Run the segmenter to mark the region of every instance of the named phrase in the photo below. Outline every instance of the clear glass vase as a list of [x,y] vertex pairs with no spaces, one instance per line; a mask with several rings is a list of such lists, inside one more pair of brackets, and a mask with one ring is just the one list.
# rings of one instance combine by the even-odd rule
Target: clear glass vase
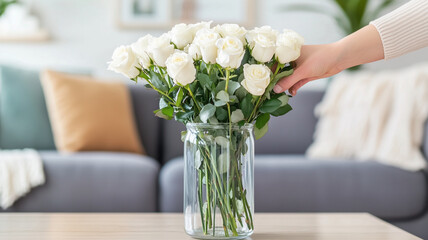
[[253,124],[248,124],[241,126],[234,124],[211,124],[189,123],[187,127],[187,132],[184,145],[185,170],[184,175],[184,206],[185,230],[191,237],[202,239],[240,239],[248,237],[252,234],[254,227],[253,219],[254,215],[254,149]]

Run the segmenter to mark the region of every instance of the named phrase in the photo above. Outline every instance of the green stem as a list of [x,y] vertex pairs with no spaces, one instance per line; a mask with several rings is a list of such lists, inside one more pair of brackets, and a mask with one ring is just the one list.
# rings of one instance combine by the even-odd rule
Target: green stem
[[[203,219],[205,219],[203,211],[202,193],[202,171],[200,170],[198,170],[198,197],[200,212],[202,220]],[[206,228],[205,221],[202,221],[202,226],[204,234],[207,234],[207,230]]]
[[228,88],[230,77],[230,70],[228,67],[226,70],[226,78],[225,91],[228,92]]
[[199,112],[201,111],[201,109],[197,101],[196,100],[196,99],[192,91],[191,90],[189,85],[188,84],[185,88],[189,93],[193,100]]

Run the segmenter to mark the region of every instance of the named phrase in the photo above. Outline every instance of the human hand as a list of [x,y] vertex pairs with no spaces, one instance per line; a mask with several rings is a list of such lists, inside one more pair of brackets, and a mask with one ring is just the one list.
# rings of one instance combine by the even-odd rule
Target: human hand
[[344,70],[339,67],[339,61],[341,52],[337,43],[331,43],[333,44],[313,45],[308,45],[302,46],[300,57],[296,61],[296,67],[293,74],[280,80],[273,90],[278,93],[288,90],[291,95],[296,95],[298,89],[307,83],[314,80],[331,76],[336,74]]
[[309,82],[317,79],[329,77],[338,73],[347,68],[362,64],[384,59],[384,51],[382,42],[379,34],[376,28],[370,24],[338,41],[330,44],[316,45],[307,45],[302,47],[300,56],[296,61],[296,67],[294,72],[291,76],[281,79],[273,90],[278,93],[288,90],[291,95],[296,95],[298,89]]

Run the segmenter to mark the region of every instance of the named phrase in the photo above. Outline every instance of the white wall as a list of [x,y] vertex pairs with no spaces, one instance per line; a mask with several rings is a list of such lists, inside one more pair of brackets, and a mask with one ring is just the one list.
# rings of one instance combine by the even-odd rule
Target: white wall
[[[115,9],[115,0],[32,0],[31,4],[34,11],[40,17],[43,24],[52,33],[52,40],[44,43],[0,43],[0,63],[17,64],[33,68],[43,68],[47,67],[62,68],[92,69],[95,75],[105,77],[120,77],[106,70],[106,63],[109,59],[115,47],[122,44],[129,44],[148,32],[143,30],[133,31],[116,29],[114,17]],[[341,36],[340,32],[331,18],[320,14],[295,12],[279,12],[277,6],[302,1],[294,0],[258,0],[257,13],[257,25],[271,25],[276,29],[288,28],[296,30],[304,36],[307,44],[313,44],[326,43],[338,40]],[[407,66],[417,62],[427,61],[428,48],[393,60],[369,64],[370,69],[383,69]],[[323,0],[326,6],[331,8],[328,0]],[[304,2],[322,2],[319,0],[308,0]],[[161,33],[151,31],[151,35]]]

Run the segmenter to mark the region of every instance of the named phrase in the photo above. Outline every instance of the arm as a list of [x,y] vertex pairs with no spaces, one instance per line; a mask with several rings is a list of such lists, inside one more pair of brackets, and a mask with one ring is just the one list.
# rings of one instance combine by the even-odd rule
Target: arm
[[408,52],[428,46],[428,0],[412,0],[396,10],[374,21],[369,25],[335,43],[322,45],[311,45],[302,47],[302,53],[300,57],[296,62],[297,66],[295,73],[289,77],[282,79],[277,85],[274,90],[280,92],[287,90],[294,96],[298,89],[308,82],[314,80],[331,76],[336,74],[345,69],[350,67],[383,59],[388,59],[400,56]]

